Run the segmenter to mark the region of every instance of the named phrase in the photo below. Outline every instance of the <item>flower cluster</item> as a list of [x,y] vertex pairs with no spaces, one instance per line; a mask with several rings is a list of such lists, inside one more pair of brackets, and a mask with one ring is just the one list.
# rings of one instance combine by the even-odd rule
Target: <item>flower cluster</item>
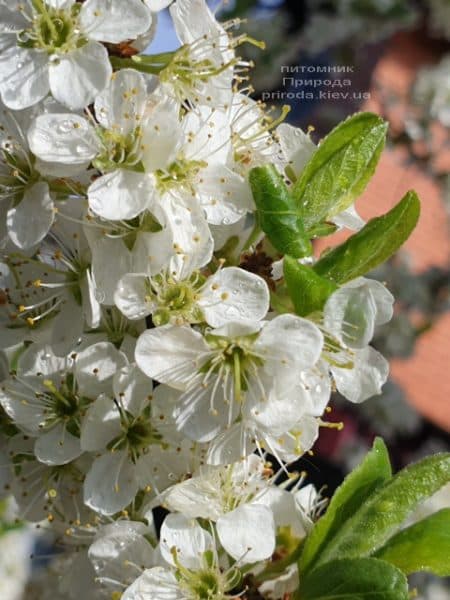
[[[271,163],[290,189],[317,148],[307,134],[283,122],[287,109],[279,115],[251,98],[246,74],[251,65],[237,55],[241,43],[262,44],[237,31],[236,21],[220,25],[203,0],[175,0],[169,9],[181,46],[176,52],[146,56],[140,53],[152,37],[158,11],[171,3],[159,0],[27,0],[0,2],[1,159],[0,164],[0,323],[1,331],[0,436],[2,494],[13,494],[22,518],[38,524],[46,520],[65,549],[54,560],[55,573],[45,591],[53,598],[110,598],[126,600],[222,600],[241,597],[286,598],[297,587],[297,565],[281,560],[304,538],[325,503],[317,492],[287,466],[312,449],[322,426],[338,426],[324,420],[332,389],[356,404],[380,392],[389,370],[385,359],[369,345],[376,327],[392,318],[393,297],[381,283],[358,276],[336,286],[319,310],[299,312],[288,303],[281,308],[284,257],[264,237],[249,177],[252,170]],[[326,216],[328,231],[341,227],[360,229],[364,224],[351,205]],[[152,514],[157,506],[170,511],[157,537]],[[314,257],[295,258],[299,266],[313,264]]]

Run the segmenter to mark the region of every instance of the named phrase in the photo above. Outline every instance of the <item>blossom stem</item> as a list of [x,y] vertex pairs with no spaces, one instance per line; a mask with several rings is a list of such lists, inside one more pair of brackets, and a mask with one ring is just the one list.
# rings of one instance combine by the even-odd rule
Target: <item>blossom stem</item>
[[154,64],[148,64],[128,58],[123,58],[112,56],[111,55],[110,60],[112,65],[115,70],[118,70],[126,68],[132,68],[138,71],[149,74],[153,74],[158,75],[166,66],[165,64],[161,64],[158,66]]

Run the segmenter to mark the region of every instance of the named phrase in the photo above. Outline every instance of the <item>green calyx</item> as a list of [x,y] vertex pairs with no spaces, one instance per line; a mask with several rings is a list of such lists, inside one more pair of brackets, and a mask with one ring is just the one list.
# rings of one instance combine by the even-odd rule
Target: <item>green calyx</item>
[[87,41],[82,35],[79,29],[78,17],[81,5],[76,3],[69,9],[59,9],[48,6],[44,0],[32,0],[32,4],[34,12],[31,24],[29,28],[21,32],[18,36],[18,45],[25,48],[30,48],[42,50],[51,55],[59,53],[68,53],[84,45]]

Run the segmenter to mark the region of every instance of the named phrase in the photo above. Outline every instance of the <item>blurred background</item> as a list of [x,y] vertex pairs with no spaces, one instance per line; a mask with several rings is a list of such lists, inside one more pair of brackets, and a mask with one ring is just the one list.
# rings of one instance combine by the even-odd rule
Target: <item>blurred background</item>
[[[316,142],[341,120],[358,110],[372,110],[390,122],[388,145],[373,179],[357,204],[358,211],[365,219],[386,212],[411,188],[415,188],[422,200],[422,215],[418,227],[402,251],[387,264],[370,275],[387,284],[397,300],[394,319],[378,332],[374,345],[391,361],[391,377],[382,395],[355,407],[334,397],[330,420],[345,422],[343,432],[325,428],[312,454],[295,466],[307,472],[311,480],[328,496],[369,449],[375,435],[383,435],[390,449],[395,468],[399,468],[427,454],[450,449],[450,231],[450,0],[231,0],[225,3],[210,2],[223,19],[239,17],[247,20],[242,29],[258,40],[266,40],[267,50],[261,51],[249,45],[239,48],[242,54],[256,63],[252,79],[255,97],[277,107],[291,106],[287,121],[306,130],[310,126],[314,127],[313,138]],[[4,524],[0,524],[0,600],[30,600],[23,586],[30,570],[36,570],[40,562],[24,560],[34,543],[30,533],[11,524],[7,517],[8,505],[0,506]],[[450,582],[421,576],[412,581],[420,590],[420,600],[450,600]],[[178,45],[168,14],[160,13],[157,34],[147,52],[154,53],[176,49]],[[434,509],[450,505],[450,489],[444,489],[433,501]],[[340,241],[346,234],[337,234],[335,241]],[[46,548],[39,548],[36,553],[42,555]],[[318,254],[325,247],[317,245]]]

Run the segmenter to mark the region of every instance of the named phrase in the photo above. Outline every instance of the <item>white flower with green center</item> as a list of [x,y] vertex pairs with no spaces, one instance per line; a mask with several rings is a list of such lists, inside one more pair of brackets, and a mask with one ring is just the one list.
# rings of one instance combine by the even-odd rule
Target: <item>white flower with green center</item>
[[[252,64],[236,56],[235,50],[239,45],[248,42],[264,48],[264,46],[244,34],[234,37],[228,32],[238,23],[234,20],[220,25],[204,0],[176,0],[169,9],[177,36],[182,45],[174,54],[169,57],[159,75],[163,88],[167,89],[169,94],[175,98],[188,109],[192,106],[205,105],[226,109],[231,102],[233,82],[246,80],[242,76]],[[159,57],[155,56],[156,66]]]
[[37,245],[47,234],[54,220],[54,202],[47,182],[43,180],[36,160],[29,149],[25,133],[34,115],[31,110],[16,112],[14,115],[0,104],[1,111],[0,126],[0,246],[4,246],[9,238],[18,248],[28,250]]
[[110,222],[88,220],[86,231],[92,251],[92,271],[96,288],[101,296],[101,304],[114,306],[116,290],[120,280],[128,274],[141,274],[145,277],[151,277],[166,271],[180,273],[182,279],[194,269],[207,264],[212,260],[213,244],[212,236],[203,214],[200,210],[191,210],[169,198],[164,206],[158,208],[158,222],[149,212],[145,212],[132,221]]
[[16,373],[0,385],[0,404],[13,422],[18,428],[35,439],[34,452],[39,461],[49,465],[59,465],[69,463],[82,454],[80,439],[82,423],[88,408],[100,394],[108,392],[112,386],[112,378],[116,370],[122,367],[126,362],[125,356],[109,343],[97,343],[75,355],[65,358],[60,358],[54,355],[50,347],[32,344],[20,358]]
[[[288,314],[279,316],[268,322],[231,322],[217,329],[208,330],[203,334],[189,327],[168,325],[144,332],[137,341],[135,356],[138,366],[150,377],[181,391],[178,408],[175,413],[178,427],[182,433],[191,439],[201,442],[221,441],[221,435],[227,436],[222,444],[221,459],[230,451],[229,464],[254,451],[255,437],[287,433],[303,412],[301,399],[296,401],[299,393],[298,380],[301,372],[311,370],[321,355],[323,338],[318,328],[310,321]],[[236,436],[233,425],[237,420],[236,427],[240,428],[240,423],[252,436],[243,435],[241,428]],[[211,443],[210,453],[215,453],[218,449]]]
[[359,278],[346,284],[331,295],[324,307],[323,328],[325,337],[324,358],[332,375],[338,391],[351,402],[358,403],[380,393],[389,373],[389,365],[385,358],[373,348],[368,345],[372,338],[376,327],[386,323],[392,318],[394,298],[384,285],[374,280]]
[[90,546],[88,552],[89,559],[94,567],[96,578],[104,587],[112,592],[120,592],[135,581],[137,565],[142,569],[150,568],[156,564],[156,554],[151,542],[157,538],[154,528],[143,523],[126,520],[119,520],[99,528],[96,534],[96,538]]
[[34,105],[51,93],[55,99],[72,109],[81,109],[89,105],[106,86],[112,72],[107,50],[100,42],[118,43],[135,38],[149,30],[152,21],[151,13],[141,0],[129,0],[125,3],[112,0],[88,0],[82,4],[69,0],[27,0],[23,3],[15,1],[0,5],[0,44],[3,50],[0,71],[0,92],[4,103],[10,108],[16,110]]
[[101,453],[95,460],[86,478],[84,494],[85,504],[103,514],[112,515],[123,509],[134,500],[139,490],[150,489],[152,482],[148,480],[149,465],[152,461],[152,447],[157,446],[167,447],[172,442],[174,446],[181,440],[166,414],[171,407],[160,403],[152,397],[152,382],[135,365],[129,365],[117,371],[114,378],[113,393],[100,395],[88,410],[81,428],[81,448],[86,451]]
[[[218,537],[225,550],[237,560],[241,557],[249,543],[248,538],[239,540],[239,535],[248,536],[248,530],[253,526],[259,537],[258,544],[247,557],[250,562],[264,559],[271,555],[275,546],[275,527],[273,514],[271,508],[262,503],[265,494],[270,488],[270,482],[266,474],[265,461],[257,455],[250,455],[246,460],[220,467],[204,466],[190,478],[174,486],[164,494],[164,506],[173,511],[179,512],[188,518],[205,518],[216,522]],[[241,523],[247,521],[248,529],[242,530]]]
[[63,465],[47,465],[38,461],[34,453],[34,439],[20,433],[11,438],[8,449],[14,466],[15,476],[11,486],[11,492],[18,506],[18,518],[33,522],[40,522],[46,519],[58,531],[64,534],[69,525],[84,526],[90,528],[94,523],[94,514],[84,505],[82,496],[85,473],[90,464],[90,459],[85,454],[76,460]]
[[222,269],[207,279],[198,270],[191,273],[184,279],[178,277],[176,271],[150,277],[139,274],[128,274],[120,280],[115,295],[115,303],[128,319],[139,319],[151,314],[153,323],[158,326],[170,323],[179,325],[205,322],[212,327],[219,327],[230,321],[245,321],[264,318],[269,308],[270,293],[266,282],[259,276],[236,267],[228,267]]
[[[162,526],[159,546],[162,557],[168,566],[148,569],[123,593],[122,600],[222,600],[237,598],[231,591],[241,583],[242,577],[237,565],[224,570],[219,562],[218,549],[211,534],[200,526],[196,521],[187,519],[181,514],[172,514],[167,516]],[[242,554],[240,565],[251,561],[246,558],[250,551],[246,549]]]
[[10,337],[14,338],[15,330],[26,326],[29,331],[24,339],[39,339],[42,331],[42,339],[50,341],[54,352],[61,356],[67,355],[77,344],[87,328],[98,328],[101,318],[100,308],[91,272],[91,254],[81,226],[78,222],[82,206],[74,201],[64,206],[65,218],[59,218],[55,221],[50,234],[44,241],[36,254],[29,256],[14,254],[18,258],[11,259],[3,273],[4,277],[13,283],[7,291],[9,328]]

